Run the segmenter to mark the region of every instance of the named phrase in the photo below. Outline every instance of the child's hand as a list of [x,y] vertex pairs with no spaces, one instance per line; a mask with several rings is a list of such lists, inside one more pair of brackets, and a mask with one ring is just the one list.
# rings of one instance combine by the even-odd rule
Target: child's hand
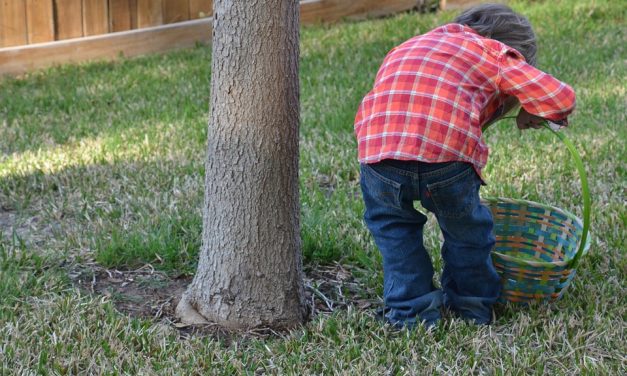
[[516,120],[518,128],[522,130],[531,128],[540,129],[546,121],[545,119],[529,113],[525,109],[521,108],[517,116]]

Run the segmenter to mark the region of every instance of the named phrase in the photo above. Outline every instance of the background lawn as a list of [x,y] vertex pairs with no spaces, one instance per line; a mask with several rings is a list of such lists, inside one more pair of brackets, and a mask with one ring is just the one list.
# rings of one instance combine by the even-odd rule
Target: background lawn
[[[301,171],[302,233],[308,289],[318,313],[304,328],[285,334],[252,333],[240,339],[219,335],[190,335],[189,328],[175,328],[168,319],[174,299],[194,271],[200,240],[210,61],[210,47],[117,62],[66,66],[16,79],[0,78],[0,374],[258,374],[441,374],[623,374],[627,373],[625,263],[624,251],[627,216],[625,201],[626,8],[618,1],[610,0],[512,1],[513,7],[529,16],[539,36],[539,66],[575,87],[579,105],[566,134],[574,141],[587,166],[593,198],[592,246],[565,298],[552,306],[501,308],[495,325],[477,328],[449,318],[435,332],[394,332],[372,320],[372,309],[380,300],[382,278],[379,254],[363,224],[352,122],[359,101],[369,89],[382,59],[390,48],[414,35],[451,20],[455,14],[446,12],[435,15],[402,14],[392,18],[303,29],[301,45]],[[547,131],[519,132],[511,120],[486,134],[492,151],[486,174],[489,183],[482,194],[528,199],[554,205],[582,215],[579,179],[566,149]],[[439,235],[431,219],[425,242],[439,267]]]

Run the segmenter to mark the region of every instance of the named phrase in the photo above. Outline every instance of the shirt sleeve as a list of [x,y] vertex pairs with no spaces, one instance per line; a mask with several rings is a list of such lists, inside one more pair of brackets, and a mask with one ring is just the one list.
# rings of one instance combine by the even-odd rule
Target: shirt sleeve
[[568,115],[575,109],[575,93],[571,87],[548,74],[526,63],[523,57],[516,52],[508,51],[499,58],[499,90],[504,94],[516,96],[525,110],[531,114],[556,122],[566,124]]

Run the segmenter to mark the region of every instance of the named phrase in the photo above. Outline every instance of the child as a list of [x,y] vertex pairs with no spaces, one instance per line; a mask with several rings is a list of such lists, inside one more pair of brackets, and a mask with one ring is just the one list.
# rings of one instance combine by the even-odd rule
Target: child
[[[398,327],[412,327],[422,320],[428,327],[438,323],[442,304],[464,319],[480,324],[490,324],[492,317],[492,307],[499,295],[501,283],[489,256],[495,242],[491,213],[480,203],[479,189],[483,182],[480,172],[487,162],[488,148],[482,138],[482,127],[498,119],[519,103],[522,107],[517,117],[517,126],[522,129],[539,126],[545,119],[564,125],[576,102],[572,88],[536,68],[536,42],[533,30],[527,19],[501,4],[485,4],[466,10],[452,23],[410,39],[390,51],[377,73],[373,89],[364,98],[356,115],[355,124],[361,173],[361,186],[366,209],[364,219],[383,257],[385,320]],[[418,200],[426,210],[434,213],[443,235],[442,257],[444,262],[440,290],[433,283],[433,268],[429,255],[423,245],[423,227],[428,218],[413,207]]]

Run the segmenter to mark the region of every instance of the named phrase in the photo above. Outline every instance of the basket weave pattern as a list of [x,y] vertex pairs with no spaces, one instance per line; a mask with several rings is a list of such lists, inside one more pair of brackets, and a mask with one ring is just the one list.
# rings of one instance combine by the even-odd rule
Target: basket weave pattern
[[[497,271],[501,275],[502,287],[501,302],[509,301],[518,303],[543,302],[551,302],[561,298],[576,273],[573,259],[577,253],[583,231],[582,221],[571,213],[555,207],[524,200],[518,200],[502,198],[488,198],[482,202],[491,210],[495,225],[496,246],[492,254],[492,258]],[[588,251],[586,246],[584,253]]]

